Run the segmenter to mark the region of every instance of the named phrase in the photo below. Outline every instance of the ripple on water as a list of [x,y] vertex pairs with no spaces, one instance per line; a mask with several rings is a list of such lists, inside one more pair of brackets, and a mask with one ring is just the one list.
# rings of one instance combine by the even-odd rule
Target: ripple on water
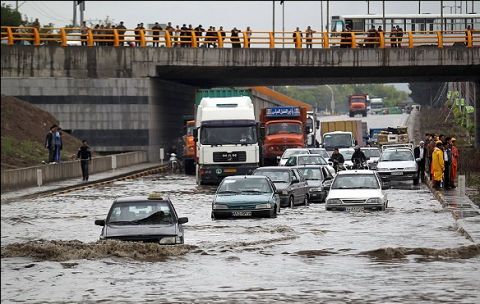
[[359,255],[365,255],[375,259],[382,260],[401,259],[405,258],[410,255],[416,255],[425,257],[436,258],[459,259],[466,259],[475,257],[480,256],[480,244],[471,244],[473,245],[462,246],[455,248],[436,249],[432,248],[421,248],[389,247],[366,251],[359,253]]

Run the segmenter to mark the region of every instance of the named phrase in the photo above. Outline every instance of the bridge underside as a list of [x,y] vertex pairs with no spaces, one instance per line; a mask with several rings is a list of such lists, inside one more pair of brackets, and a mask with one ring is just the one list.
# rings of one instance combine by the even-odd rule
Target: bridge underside
[[386,67],[382,68],[374,67],[260,67],[207,67],[157,66],[156,78],[182,83],[188,85],[203,87],[233,86],[278,85],[310,85],[333,84],[362,83],[398,83],[440,81],[472,81],[475,77],[479,77],[479,66],[450,66],[394,67]]

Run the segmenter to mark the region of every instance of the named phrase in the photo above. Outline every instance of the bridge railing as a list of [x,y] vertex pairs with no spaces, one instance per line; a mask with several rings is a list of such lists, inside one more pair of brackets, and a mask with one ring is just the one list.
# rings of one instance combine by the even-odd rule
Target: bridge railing
[[66,47],[69,46],[82,45],[91,47],[96,46],[111,46],[116,47],[125,46],[148,47],[154,46],[165,47],[190,47],[194,48],[205,47],[225,48],[229,47],[250,48],[337,48],[387,48],[396,47],[411,48],[428,45],[440,48],[453,46],[480,47],[480,30],[449,31],[404,31],[400,37],[398,32],[378,32],[377,34],[366,32],[313,32],[308,38],[305,32],[276,32],[264,31],[240,32],[238,37],[231,37],[230,33],[215,31],[207,32],[209,36],[197,36],[195,31],[173,31],[145,29],[114,29],[96,28],[92,29],[72,28],[51,28],[17,27],[1,26],[1,43],[9,45],[30,45],[37,46],[54,44]]

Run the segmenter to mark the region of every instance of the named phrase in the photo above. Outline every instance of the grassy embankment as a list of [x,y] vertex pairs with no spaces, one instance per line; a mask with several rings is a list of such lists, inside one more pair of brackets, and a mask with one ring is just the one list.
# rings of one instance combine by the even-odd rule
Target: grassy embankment
[[[45,137],[51,125],[58,124],[58,120],[49,113],[29,103],[13,97],[8,97],[2,96],[1,103],[1,169],[4,170],[39,165],[44,161],[48,161],[48,152],[44,145]],[[69,160],[76,152],[82,142],[69,134],[63,133],[63,138],[62,160]]]

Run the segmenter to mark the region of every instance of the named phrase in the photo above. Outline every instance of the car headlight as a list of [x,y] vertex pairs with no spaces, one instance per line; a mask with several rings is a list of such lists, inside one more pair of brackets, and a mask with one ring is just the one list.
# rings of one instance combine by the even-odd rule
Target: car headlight
[[404,171],[415,171],[418,169],[415,167],[409,167],[404,169],[406,170]]
[[326,204],[330,204],[335,205],[342,204],[342,201],[339,199],[328,199],[326,203]]
[[369,204],[383,204],[383,199],[381,198],[371,198],[367,200],[366,203]]
[[161,239],[159,243],[162,244],[176,244],[176,240],[177,241],[175,236],[171,236],[173,237],[165,237]]
[[227,205],[219,204],[214,204],[213,207],[213,209],[228,209],[228,206]]
[[288,195],[288,191],[286,190],[282,190],[280,193],[283,195]]
[[319,188],[311,188],[310,187],[309,192],[319,192],[323,190],[323,188],[321,187],[317,187]]
[[256,207],[254,208],[259,209],[269,209],[273,206],[269,203],[264,203],[266,204],[262,204],[256,205]]

